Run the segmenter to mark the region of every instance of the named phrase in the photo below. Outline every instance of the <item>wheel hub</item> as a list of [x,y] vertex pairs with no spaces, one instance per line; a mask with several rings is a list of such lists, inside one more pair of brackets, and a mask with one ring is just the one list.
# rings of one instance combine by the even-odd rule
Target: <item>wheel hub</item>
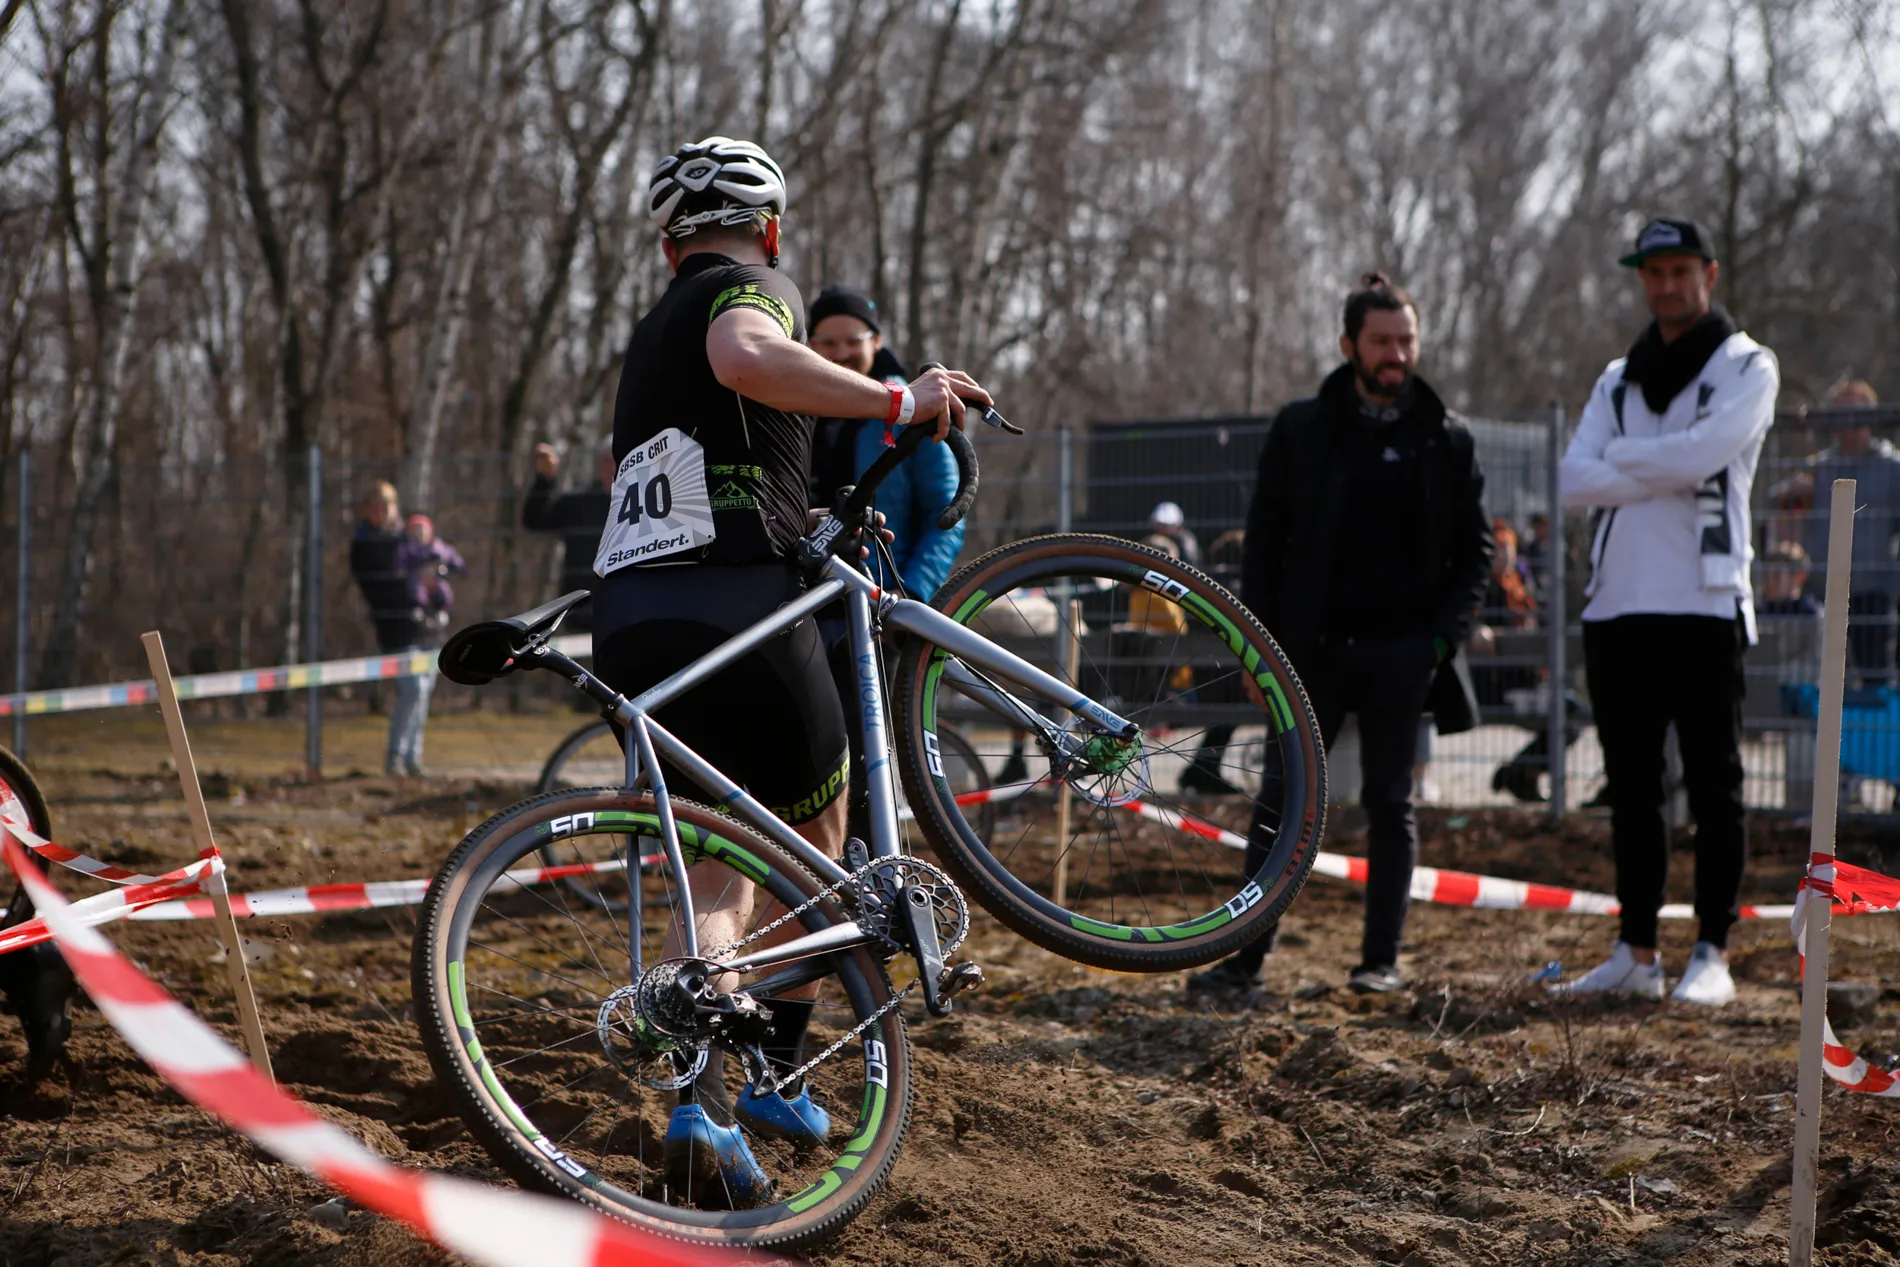
[[691,1083],[706,1066],[710,1049],[708,1044],[685,1044],[661,1034],[639,1014],[640,982],[616,989],[601,1005],[596,1016],[597,1035],[606,1058],[629,1077],[661,1090],[676,1090]]

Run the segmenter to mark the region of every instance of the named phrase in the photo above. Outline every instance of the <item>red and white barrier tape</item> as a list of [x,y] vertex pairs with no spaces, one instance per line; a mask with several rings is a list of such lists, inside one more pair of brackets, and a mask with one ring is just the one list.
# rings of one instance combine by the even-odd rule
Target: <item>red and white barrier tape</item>
[[17,842],[3,841],[7,862],[30,893],[81,985],[127,1043],[181,1094],[251,1138],[266,1151],[326,1181],[359,1204],[400,1221],[446,1249],[489,1267],[541,1267],[548,1264],[582,1267],[678,1267],[739,1261],[731,1253],[690,1246],[616,1222],[574,1202],[393,1166],[256,1073],[245,1057],[116,952],[105,938],[75,918],[61,894],[36,871]]
[[22,805],[17,813],[9,812],[9,805],[0,805],[0,829],[10,833],[35,854],[93,878],[128,885],[143,885],[165,882],[167,877],[129,871],[58,845],[36,834],[31,828]]
[[[225,871],[221,860],[204,860],[148,883],[109,891],[73,904],[71,910],[90,926],[118,919],[170,921],[208,919],[215,915],[212,898],[191,896],[202,891],[201,881],[213,862],[219,874]],[[305,886],[229,896],[233,914],[239,918],[339,912],[420,904],[430,880],[417,878],[391,881]],[[583,875],[624,871],[624,860],[615,860],[518,869],[500,876],[495,891],[519,889]],[[0,954],[50,940],[52,931],[41,916],[0,933]],[[0,829],[19,836],[19,824],[0,819]],[[661,862],[662,854],[642,855],[642,865]]]
[[[390,881],[309,886],[231,895],[234,915],[259,917],[338,912],[420,904],[427,890],[429,879],[418,878]],[[624,860],[616,860],[519,869],[505,873],[496,880],[495,893],[526,888],[568,878],[625,871]],[[137,920],[180,920],[208,918],[212,912],[208,898],[143,907],[128,917]],[[663,861],[663,855],[642,855],[641,864],[648,865]]]
[[[1413,869],[1410,895],[1413,900],[1473,908],[1547,910],[1579,914],[1616,915],[1621,905],[1611,895],[1419,865]],[[1248,846],[1244,836],[1182,812],[1136,800],[1124,807],[1150,821],[1240,850]],[[1360,883],[1366,882],[1369,866],[1365,858],[1320,851],[1315,859],[1314,874]],[[1755,906],[1742,908],[1745,919],[1787,915],[1791,907]],[[1693,909],[1686,904],[1670,904],[1660,912],[1661,918],[1693,918]]]
[[[199,860],[152,883],[113,889],[71,904],[68,912],[72,918],[90,927],[121,918],[134,917],[142,910],[158,904],[171,903],[204,891],[207,877],[225,872],[222,860],[214,851]],[[42,915],[0,932],[0,955],[50,940],[51,932]],[[204,899],[208,910],[210,899]]]
[[[1805,934],[1810,902],[1821,898],[1831,899],[1835,914],[1856,914],[1900,909],[1900,880],[1839,861],[1831,855],[1814,853],[1799,887],[1790,919],[1797,949],[1802,952],[1802,968],[1805,973]],[[1867,1061],[1840,1043],[1824,1010],[1823,1067],[1828,1077],[1848,1091],[1883,1098],[1900,1098],[1900,1079],[1893,1073],[1873,1067]]]
[[[1414,900],[1491,909],[1538,909],[1609,915],[1620,913],[1618,901],[1608,895],[1419,866],[1414,870],[1411,895]],[[1817,897],[1832,898],[1834,914],[1849,915],[1900,910],[1900,880],[1838,861],[1830,855],[1814,854],[1792,904],[1743,905],[1739,912],[1743,919],[1791,918],[1797,948],[1802,946],[1808,903]],[[1874,1067],[1840,1043],[1829,1021],[1824,1021],[1824,1067],[1828,1076],[1851,1092],[1900,1099],[1900,1076]],[[1127,807],[1150,821],[1243,850],[1246,838],[1181,812],[1133,801]],[[1315,862],[1314,872],[1363,883],[1368,875],[1366,859],[1321,852]],[[1694,909],[1687,904],[1668,904],[1658,914],[1663,918],[1692,919]]]

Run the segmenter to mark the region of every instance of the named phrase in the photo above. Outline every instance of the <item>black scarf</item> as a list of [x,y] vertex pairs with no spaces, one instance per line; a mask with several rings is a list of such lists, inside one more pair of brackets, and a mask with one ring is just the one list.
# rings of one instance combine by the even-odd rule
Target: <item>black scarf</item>
[[1729,315],[1719,306],[1712,306],[1709,312],[1686,332],[1667,344],[1662,340],[1658,324],[1653,320],[1629,351],[1623,377],[1625,381],[1640,384],[1646,406],[1659,417],[1679,393],[1695,380],[1710,357],[1737,329]]

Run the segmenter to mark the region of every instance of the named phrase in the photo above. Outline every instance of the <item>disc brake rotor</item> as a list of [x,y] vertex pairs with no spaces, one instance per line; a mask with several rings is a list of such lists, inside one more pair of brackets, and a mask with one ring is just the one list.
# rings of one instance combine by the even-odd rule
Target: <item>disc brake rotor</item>
[[597,1035],[606,1058],[628,1077],[659,1090],[676,1090],[691,1084],[707,1065],[710,1044],[679,1041],[659,1033],[640,1015],[639,996],[645,982],[618,987],[601,1005],[596,1016]]

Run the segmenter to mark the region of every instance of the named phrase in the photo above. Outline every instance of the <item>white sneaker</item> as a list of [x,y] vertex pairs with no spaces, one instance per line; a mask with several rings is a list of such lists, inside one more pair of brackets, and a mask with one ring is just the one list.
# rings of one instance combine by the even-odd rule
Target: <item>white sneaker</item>
[[1736,997],[1736,989],[1723,951],[1709,942],[1697,942],[1684,974],[1671,996],[1672,1000],[1714,1007],[1725,1005]]
[[1546,987],[1553,997],[1567,997],[1595,993],[1620,992],[1656,1000],[1665,998],[1665,982],[1658,959],[1646,964],[1636,961],[1630,946],[1618,939],[1614,944],[1612,958],[1573,981],[1560,983]]

